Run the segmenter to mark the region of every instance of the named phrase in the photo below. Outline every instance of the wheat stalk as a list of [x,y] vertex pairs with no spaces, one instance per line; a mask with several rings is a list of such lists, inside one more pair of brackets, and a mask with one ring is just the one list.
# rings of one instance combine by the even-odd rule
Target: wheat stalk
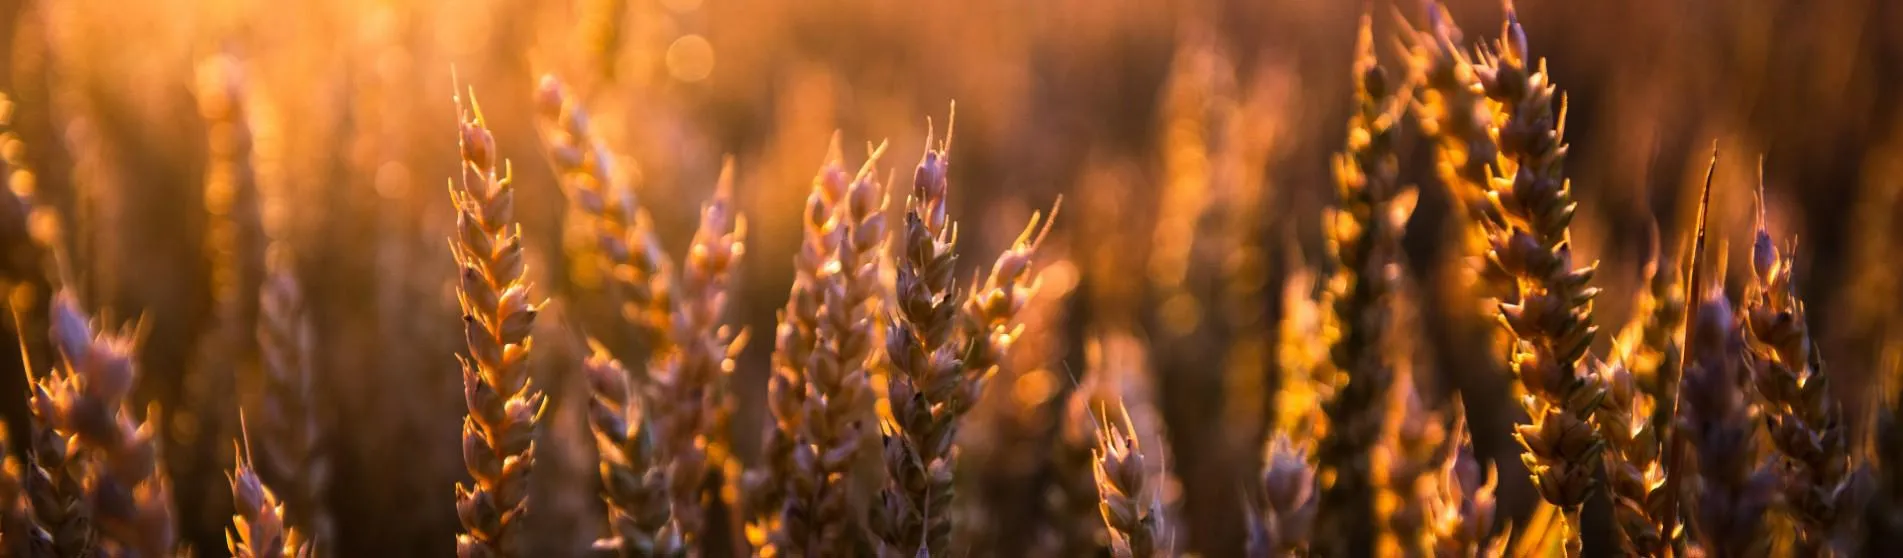
[[457,98],[460,120],[461,180],[451,182],[451,199],[457,211],[456,235],[449,244],[460,271],[457,288],[469,354],[461,358],[465,398],[469,409],[462,428],[465,463],[474,483],[457,485],[457,511],[464,530],[457,538],[458,554],[464,557],[513,556],[521,551],[515,535],[529,509],[527,477],[534,464],[536,429],[544,408],[544,396],[530,379],[528,357],[533,347],[530,332],[540,305],[531,301],[519,229],[514,216],[514,188],[510,172],[499,172],[496,145],[472,96],[467,107]]
[[148,406],[147,420],[140,422],[133,418],[129,399],[139,373],[133,359],[134,346],[130,332],[95,334],[92,324],[69,292],[55,296],[50,335],[60,355],[61,365],[53,374],[34,383],[31,406],[68,445],[66,459],[85,458],[82,486],[98,532],[120,552],[134,556],[165,556],[173,553],[174,529],[169,482],[161,465],[158,443],[158,405]]
[[679,278],[679,303],[672,308],[672,352],[664,354],[656,365],[650,388],[654,410],[651,414],[660,457],[664,464],[673,514],[683,536],[690,544],[703,540],[704,517],[703,490],[711,466],[722,467],[732,457],[727,432],[733,405],[728,384],[732,358],[746,342],[720,323],[726,308],[731,270],[744,251],[745,223],[732,205],[732,168],[730,160],[722,171],[714,196],[702,207],[700,223]]
[[653,429],[647,422],[647,414],[631,386],[628,372],[600,344],[591,342],[592,354],[584,361],[583,368],[594,396],[590,405],[590,425],[595,435],[601,458],[600,470],[603,500],[608,506],[612,538],[595,546],[616,551],[623,556],[683,556],[687,550],[679,524],[675,522],[670,504],[667,470],[659,459]]
[[1776,246],[1759,215],[1752,251],[1752,283],[1742,306],[1747,365],[1758,394],[1769,438],[1779,454],[1790,463],[1783,478],[1783,506],[1797,520],[1799,553],[1809,555],[1823,552],[1826,548],[1843,555],[1856,554],[1851,547],[1858,514],[1846,509],[1853,494],[1849,493],[1853,469],[1859,465],[1851,457],[1843,412],[1830,390],[1829,378],[1809,333],[1803,301],[1798,298],[1793,278],[1795,243],[1781,250]]

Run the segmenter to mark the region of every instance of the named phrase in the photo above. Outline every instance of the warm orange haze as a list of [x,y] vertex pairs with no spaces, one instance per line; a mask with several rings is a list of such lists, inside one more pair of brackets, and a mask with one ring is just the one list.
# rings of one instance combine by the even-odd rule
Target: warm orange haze
[[1610,1],[884,0],[287,0],[0,0],[0,307],[0,334],[18,354],[0,359],[0,557],[1118,556],[1854,556],[1880,554],[1903,536],[1903,298],[1891,248],[1903,242],[1903,6],[1881,0]]

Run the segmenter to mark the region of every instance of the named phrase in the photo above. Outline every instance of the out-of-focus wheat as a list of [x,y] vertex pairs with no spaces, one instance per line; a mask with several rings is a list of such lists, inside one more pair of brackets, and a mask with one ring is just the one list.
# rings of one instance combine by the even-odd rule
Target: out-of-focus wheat
[[625,556],[677,556],[687,553],[682,532],[671,511],[665,464],[659,459],[653,429],[648,423],[648,413],[632,388],[628,372],[599,344],[590,342],[592,353],[582,364],[593,394],[589,417],[601,458],[600,473],[604,501],[607,505],[612,538],[595,545]]
[[31,401],[37,416],[43,417],[59,437],[66,439],[68,460],[84,455],[82,488],[96,528],[112,546],[108,550],[134,556],[169,556],[175,549],[170,483],[163,469],[158,443],[158,405],[148,407],[146,421],[138,422],[132,415],[130,396],[139,376],[131,333],[95,333],[92,322],[68,292],[55,297],[51,335],[60,355],[60,365],[53,375],[35,382]]
[[31,502],[26,492],[24,483],[30,474],[10,451],[10,441],[4,428],[0,428],[0,458],[4,459],[3,468],[0,468],[0,548],[7,556],[55,556],[50,535],[36,524],[32,515]]
[[1316,469],[1308,452],[1291,439],[1287,433],[1276,432],[1266,449],[1265,464],[1261,476],[1260,503],[1252,509],[1251,537],[1248,543],[1248,556],[1262,558],[1304,553],[1310,546],[1316,505]]
[[1858,495],[1849,491],[1854,469],[1860,466],[1851,456],[1844,415],[1830,388],[1830,381],[1811,337],[1803,302],[1797,297],[1793,274],[1795,244],[1779,250],[1760,216],[1752,248],[1752,283],[1742,306],[1747,365],[1758,394],[1769,439],[1787,465],[1783,468],[1782,505],[1798,526],[1797,553],[1809,555],[1828,551],[1838,555],[1855,555],[1859,514],[1847,509]]
[[462,430],[462,447],[467,469],[475,483],[457,486],[457,512],[464,529],[457,539],[458,554],[466,558],[517,555],[524,550],[516,538],[522,515],[529,512],[527,477],[534,464],[536,427],[543,414],[544,396],[530,378],[528,360],[533,345],[529,334],[540,304],[532,302],[519,228],[514,218],[515,190],[510,173],[498,172],[499,152],[473,96],[466,107],[458,97],[460,123],[461,179],[451,181],[450,193],[457,212],[456,235],[449,244],[460,271],[457,286],[469,355],[461,358],[467,413]]
[[1698,483],[1689,493],[1687,517],[1704,551],[1715,556],[1758,556],[1768,552],[1769,537],[1764,537],[1764,512],[1773,502],[1774,479],[1770,472],[1757,466],[1756,412],[1746,401],[1742,340],[1732,308],[1719,292],[1708,292],[1692,312],[1687,335],[1687,358],[1680,391],[1682,407],[1675,431],[1694,452]]
[[1433,498],[1427,509],[1426,520],[1432,541],[1432,555],[1440,558],[1477,557],[1498,558],[1506,552],[1507,536],[1493,534],[1496,505],[1494,494],[1499,479],[1497,472],[1491,464],[1483,469],[1474,451],[1460,402],[1457,398],[1451,406],[1455,415],[1450,429],[1449,450],[1434,475]]
[[287,520],[320,545],[331,536],[331,519],[324,499],[330,485],[330,460],[320,442],[313,363],[315,340],[299,284],[280,257],[276,259],[261,291],[260,317],[256,334],[261,357],[259,377],[263,384],[257,409],[248,413],[261,436],[252,441],[262,454],[263,469],[283,489]]

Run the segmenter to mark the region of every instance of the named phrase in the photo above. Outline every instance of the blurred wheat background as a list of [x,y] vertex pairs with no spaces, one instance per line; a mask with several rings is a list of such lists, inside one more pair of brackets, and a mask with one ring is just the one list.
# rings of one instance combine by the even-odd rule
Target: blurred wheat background
[[[1111,377],[1153,470],[1175,554],[1239,556],[1248,537],[1237,487],[1262,470],[1265,432],[1307,400],[1276,395],[1286,363],[1318,359],[1305,300],[1325,287],[1332,167],[1354,105],[1356,21],[1368,13],[1382,63],[1402,74],[1401,24],[1425,21],[1419,2],[1159,0],[894,2],[877,0],[251,1],[11,0],[0,4],[0,84],[10,97],[6,157],[34,201],[59,216],[72,293],[110,328],[139,320],[137,401],[156,401],[179,540],[205,556],[225,553],[240,404],[264,398],[254,337],[265,258],[278,260],[303,288],[322,490],[312,494],[329,512],[325,556],[448,556],[456,546],[455,483],[468,481],[458,440],[464,408],[457,355],[465,353],[450,239],[457,215],[442,182],[459,174],[456,94],[474,90],[501,157],[512,162],[529,275],[548,305],[536,320],[533,375],[550,400],[530,490],[537,499],[528,530],[542,556],[585,555],[604,523],[584,366],[590,334],[624,362],[642,363],[641,342],[601,294],[609,278],[586,255],[595,240],[570,210],[537,124],[540,76],[559,76],[638,195],[666,252],[684,255],[728,155],[747,243],[727,298],[727,320],[751,335],[733,363],[732,447],[742,462],[757,463],[776,323],[793,278],[806,194],[836,132],[851,169],[870,143],[891,142],[875,173],[901,186],[932,130],[943,140],[956,101],[949,211],[958,222],[956,282],[968,289],[1034,216],[1063,201],[1034,267],[1043,285],[1022,315],[1027,328],[959,433],[962,466],[984,470],[958,497],[986,503],[998,541],[1028,541],[1046,523],[1047,429],[1085,376]],[[1903,205],[1903,4],[1879,0],[1521,1],[1516,11],[1566,99],[1574,261],[1599,261],[1596,352],[1607,355],[1647,286],[1646,264],[1685,255],[1712,146],[1722,153],[1711,184],[1710,239],[1731,249],[1731,293],[1748,279],[1760,159],[1768,228],[1799,240],[1794,273],[1818,352],[1826,357],[1852,433],[1862,433],[1898,346],[1903,303],[1889,250],[1903,235],[1891,218]],[[1462,337],[1449,308],[1429,302],[1401,336],[1425,348],[1417,396],[1429,407],[1464,404],[1476,454],[1498,467],[1502,522],[1526,526],[1540,499],[1524,470],[1510,424],[1525,419],[1498,356]],[[1419,185],[1419,205],[1404,230],[1406,272],[1431,291],[1459,264],[1461,207],[1433,171],[1433,143],[1407,123],[1395,139],[1403,183]],[[33,438],[22,359],[0,358],[0,408],[17,448]],[[1470,43],[1499,37],[1504,7],[1493,1],[1450,1]],[[1581,527],[1588,555],[1620,555],[1603,495],[1586,504]],[[43,331],[8,324],[38,369],[55,359]],[[13,297],[16,313],[45,308],[45,291]],[[890,222],[901,228],[907,188],[893,187]],[[999,542],[1000,555],[1032,554],[1032,542]],[[13,270],[40,264],[17,250],[1,259]]]

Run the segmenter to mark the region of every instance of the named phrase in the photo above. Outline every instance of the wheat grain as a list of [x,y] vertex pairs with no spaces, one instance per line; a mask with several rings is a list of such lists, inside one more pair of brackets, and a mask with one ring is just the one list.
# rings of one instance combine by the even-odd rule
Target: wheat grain
[[473,484],[457,486],[457,511],[464,530],[456,539],[460,557],[517,556],[522,550],[514,535],[522,523],[521,516],[529,511],[527,478],[534,465],[536,427],[544,410],[544,396],[531,380],[527,360],[532,349],[531,328],[540,305],[531,301],[519,229],[514,217],[515,191],[510,172],[499,172],[496,145],[472,96],[466,107],[459,96],[461,179],[451,181],[450,193],[457,212],[456,235],[449,244],[460,271],[457,289],[469,354],[460,358],[468,413],[462,428],[463,456]]

